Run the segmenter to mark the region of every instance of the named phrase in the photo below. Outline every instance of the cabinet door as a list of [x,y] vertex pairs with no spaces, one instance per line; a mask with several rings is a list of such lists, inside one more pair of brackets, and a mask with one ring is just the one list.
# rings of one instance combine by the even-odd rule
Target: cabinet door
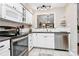
[[26,11],[26,23],[28,24],[32,24],[32,15],[27,9]]
[[50,35],[47,35],[47,37],[45,37],[44,41],[45,39],[45,47],[48,48],[54,48],[54,34],[52,33],[48,34]]
[[28,51],[30,51],[33,47],[33,43],[32,38],[33,40],[32,35],[33,34],[29,34],[28,39]]
[[8,40],[6,41],[0,42],[0,56],[10,56],[10,40]]
[[0,52],[5,49],[8,48],[10,48],[10,40],[8,40],[6,41],[0,42]]
[[15,7],[14,6],[14,3],[7,3],[6,5],[10,7],[11,8]]
[[23,14],[18,13],[18,22],[21,22],[22,23],[23,16],[21,15]]
[[45,42],[44,38],[43,33],[37,33],[37,38],[38,46],[36,47],[40,47],[44,48],[45,47],[45,43],[43,42]]
[[39,42],[38,44],[38,42],[37,33],[33,33],[32,36],[33,41],[33,45],[34,47],[38,47]]
[[32,24],[32,15],[29,11],[28,19],[29,17],[29,24]]
[[19,3],[14,3],[14,6],[15,10],[16,10],[21,13],[23,12],[23,8],[21,4]]
[[26,23],[29,24],[29,13],[27,9],[26,12]]
[[8,47],[0,52],[0,56],[10,56],[10,51]]
[[38,43],[38,47],[47,48],[54,48],[54,34],[52,33],[39,33],[37,34],[38,40],[37,38]]
[[10,3],[6,4],[6,5],[15,10],[21,13],[23,12],[23,6],[19,3]]

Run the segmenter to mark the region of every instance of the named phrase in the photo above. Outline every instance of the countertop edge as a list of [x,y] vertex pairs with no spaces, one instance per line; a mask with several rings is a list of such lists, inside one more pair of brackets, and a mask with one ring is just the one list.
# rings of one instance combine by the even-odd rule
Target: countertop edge
[[[13,39],[18,38],[25,36],[26,36],[31,33],[27,33],[27,34],[20,35],[11,37],[6,37],[0,36],[1,38],[0,42],[3,42],[4,41]],[[5,38],[7,39],[4,39]]]
[[34,33],[66,33],[70,34],[70,32],[31,32]]

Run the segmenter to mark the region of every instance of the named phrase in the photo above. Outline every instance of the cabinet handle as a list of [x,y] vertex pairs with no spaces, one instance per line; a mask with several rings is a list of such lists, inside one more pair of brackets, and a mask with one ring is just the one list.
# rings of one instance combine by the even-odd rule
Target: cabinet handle
[[47,38],[47,36],[44,36],[44,38]]
[[2,48],[6,45],[2,45],[1,47],[0,45],[0,48]]
[[13,7],[14,9],[14,6]]

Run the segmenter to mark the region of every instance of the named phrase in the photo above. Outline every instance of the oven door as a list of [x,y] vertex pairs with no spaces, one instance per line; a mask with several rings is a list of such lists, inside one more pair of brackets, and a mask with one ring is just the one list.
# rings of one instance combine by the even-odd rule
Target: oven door
[[12,46],[11,44],[12,48],[12,56],[25,56],[26,55],[27,57],[28,53],[28,37],[26,36],[23,37],[15,39],[12,39]]

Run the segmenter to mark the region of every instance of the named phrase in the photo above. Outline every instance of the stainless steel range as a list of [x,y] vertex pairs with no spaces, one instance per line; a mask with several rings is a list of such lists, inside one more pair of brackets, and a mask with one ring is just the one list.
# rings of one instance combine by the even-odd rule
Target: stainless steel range
[[23,36],[23,37],[12,39],[11,40],[11,56],[27,56],[28,54],[28,36]]

